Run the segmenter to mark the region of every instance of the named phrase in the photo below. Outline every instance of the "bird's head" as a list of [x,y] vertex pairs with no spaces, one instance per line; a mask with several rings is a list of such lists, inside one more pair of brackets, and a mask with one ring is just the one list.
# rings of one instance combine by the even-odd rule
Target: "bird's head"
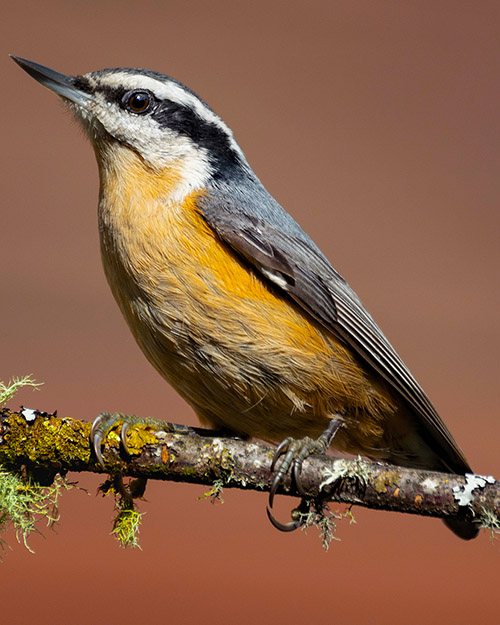
[[13,60],[40,83],[60,96],[72,111],[85,130],[95,147],[98,159],[111,160],[114,150],[125,148],[136,153],[147,167],[160,171],[177,163],[189,164],[189,175],[194,186],[205,186],[208,179],[227,176],[247,168],[245,159],[230,130],[205,102],[184,85],[165,75],[151,71],[127,68],[105,69],[78,76],[65,75],[31,61],[13,56]]

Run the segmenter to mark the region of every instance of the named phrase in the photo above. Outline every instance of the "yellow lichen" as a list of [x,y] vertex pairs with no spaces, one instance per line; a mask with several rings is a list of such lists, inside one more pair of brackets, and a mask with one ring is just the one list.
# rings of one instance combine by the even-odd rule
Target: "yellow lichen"
[[377,493],[382,494],[387,492],[387,486],[392,486],[398,483],[400,479],[401,475],[399,471],[392,470],[388,470],[381,473],[374,481],[374,487]]

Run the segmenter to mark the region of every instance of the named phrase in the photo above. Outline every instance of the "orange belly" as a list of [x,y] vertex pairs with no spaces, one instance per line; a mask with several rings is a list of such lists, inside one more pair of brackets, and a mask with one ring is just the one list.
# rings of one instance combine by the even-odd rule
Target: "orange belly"
[[334,445],[343,450],[381,457],[391,444],[388,423],[397,420],[398,400],[394,400],[382,381],[365,370],[348,348],[258,275],[226,246],[208,226],[195,206],[200,193],[191,193],[180,202],[175,200],[181,178],[178,170],[172,168],[161,176],[147,172],[138,158],[124,151],[112,177],[101,162],[100,232],[102,254],[106,275],[114,295],[138,343],[149,360],[167,381],[193,406],[201,421],[216,427],[222,425],[235,432],[275,442],[289,436],[320,435],[333,415],[343,414],[346,425],[335,438]]

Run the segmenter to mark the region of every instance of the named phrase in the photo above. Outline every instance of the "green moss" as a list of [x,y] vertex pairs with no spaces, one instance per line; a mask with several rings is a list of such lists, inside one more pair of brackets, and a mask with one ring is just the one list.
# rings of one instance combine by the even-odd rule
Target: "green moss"
[[[61,476],[54,480],[52,474],[48,479],[49,485],[43,485],[35,481],[31,477],[8,471],[0,465],[0,534],[4,532],[11,527],[15,530],[18,541],[22,540],[27,549],[31,551],[28,542],[28,536],[34,530],[37,520],[44,519],[49,526],[53,525],[59,518],[57,503],[62,489],[71,488]],[[42,384],[36,383],[29,375],[21,378],[12,378],[8,383],[0,382],[0,407],[13,397],[20,388],[29,386],[36,390]],[[9,436],[15,444],[10,447],[15,455],[19,455],[21,450],[26,448],[26,419],[18,419],[12,418],[9,424]],[[0,537],[0,546],[5,552],[6,542]],[[16,456],[3,459],[15,462]],[[32,450],[29,456],[34,456],[35,450]]]
[[[28,478],[25,478],[0,468],[0,534],[11,527],[15,530],[18,541],[22,540],[27,549],[31,551],[27,541],[29,534],[34,531],[37,520],[44,519],[49,527],[59,519],[57,503],[62,489],[67,489],[71,487],[60,477],[56,478],[51,486],[42,486]],[[4,552],[6,544],[0,537],[0,544]]]
[[221,503],[225,503],[221,496],[223,489],[224,485],[224,481],[222,479],[218,479],[214,481],[211,489],[207,492],[199,496],[197,499],[200,500],[209,498],[214,505],[218,500]]
[[129,547],[136,548],[140,548],[138,541],[139,527],[144,513],[138,512],[133,500],[122,498],[116,499],[116,509],[118,513],[114,520],[112,533],[118,541],[121,547],[125,548]]

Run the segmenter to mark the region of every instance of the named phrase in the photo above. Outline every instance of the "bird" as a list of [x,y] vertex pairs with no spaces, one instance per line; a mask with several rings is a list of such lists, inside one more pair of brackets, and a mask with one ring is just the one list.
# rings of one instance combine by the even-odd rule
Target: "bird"
[[[193,408],[202,425],[246,438],[256,438],[279,445],[273,461],[274,480],[269,505],[287,470],[292,469],[299,487],[301,463],[307,455],[332,448],[405,467],[464,474],[473,472],[464,455],[428,397],[361,302],[358,296],[292,216],[271,196],[251,168],[228,126],[198,95],[175,79],[152,70],[112,67],[72,77],[14,55],[13,60],[32,77],[61,97],[91,140],[98,164],[100,184],[98,210],[101,256],[107,281],[133,336],[150,363]],[[469,516],[447,518],[444,523],[458,536],[468,540],[478,535],[478,527]],[[94,444],[98,458],[103,434],[110,424],[95,420],[93,430]],[[283,526],[276,521],[278,529],[296,528],[297,522]]]

